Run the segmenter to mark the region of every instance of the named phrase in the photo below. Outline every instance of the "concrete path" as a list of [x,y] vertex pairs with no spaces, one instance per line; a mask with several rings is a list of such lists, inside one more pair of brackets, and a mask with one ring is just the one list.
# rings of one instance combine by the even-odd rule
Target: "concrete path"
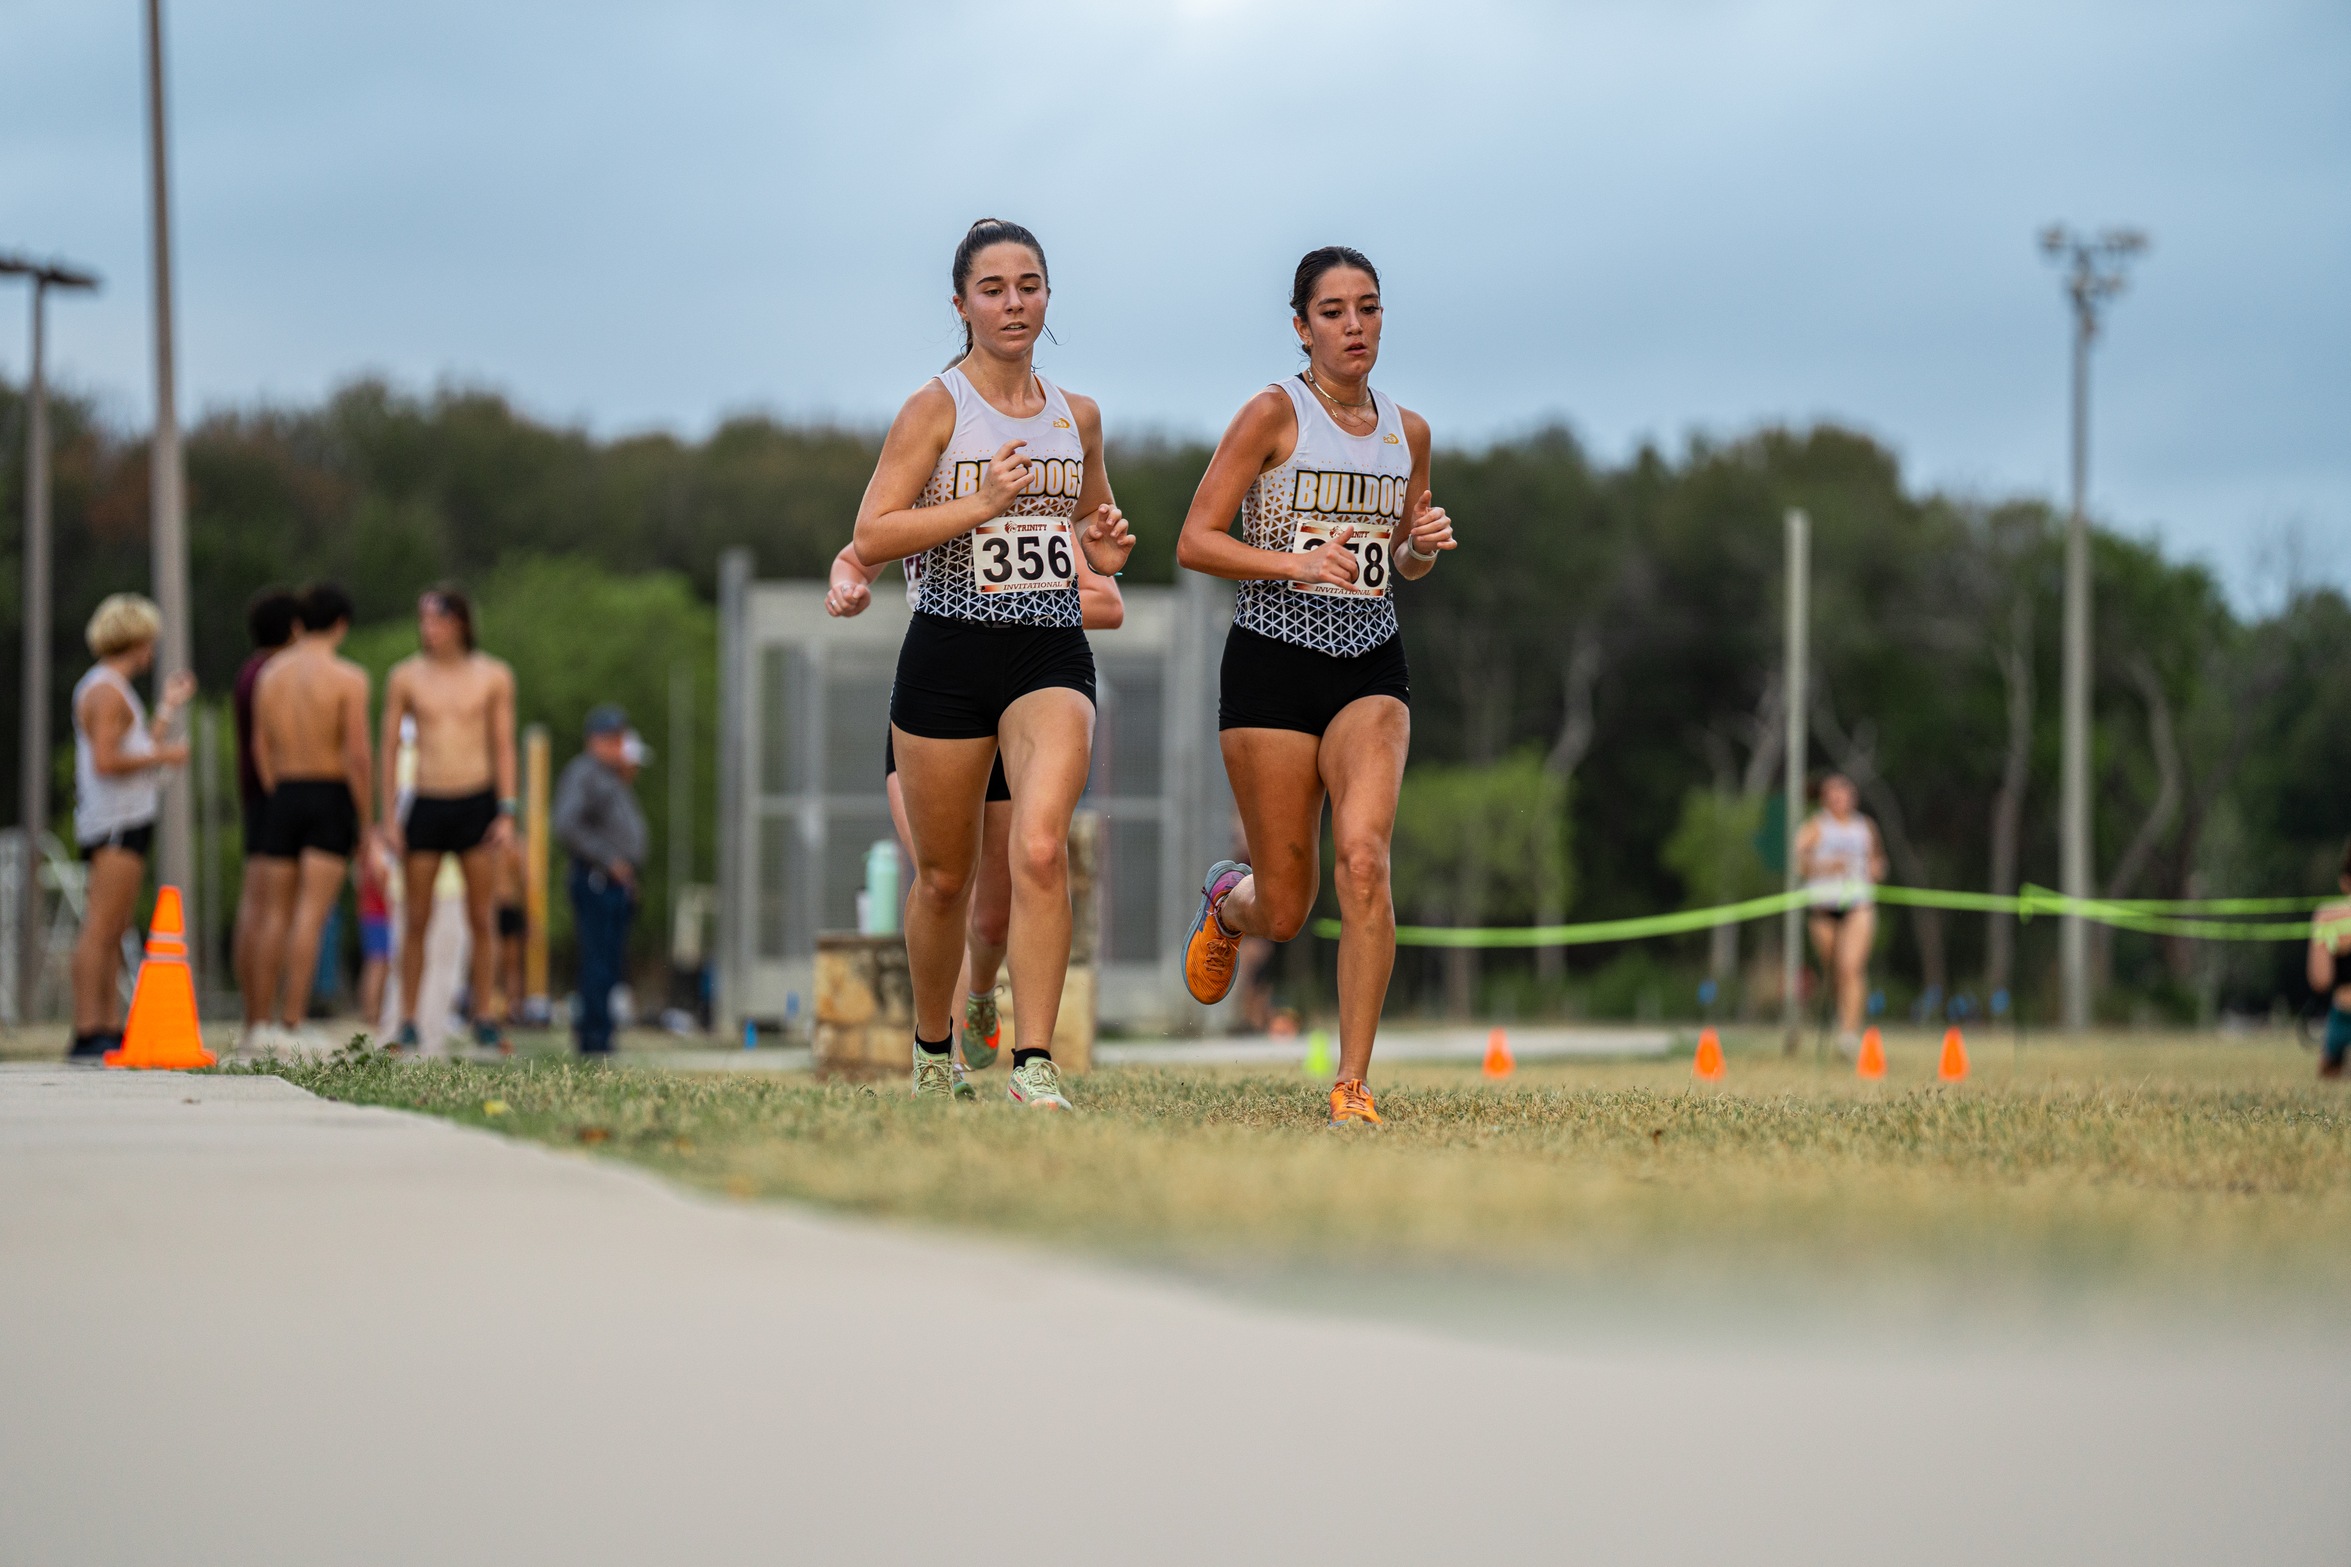
[[1029,1251],[683,1195],[629,1169],[413,1117],[319,1102],[276,1080],[0,1069],[0,1562],[205,1564],[887,1562],[2145,1563],[2351,1559],[2351,1357],[2160,1344],[1961,1353],[1677,1349],[1598,1334],[1543,1350],[1474,1342],[1411,1326],[1315,1321]]

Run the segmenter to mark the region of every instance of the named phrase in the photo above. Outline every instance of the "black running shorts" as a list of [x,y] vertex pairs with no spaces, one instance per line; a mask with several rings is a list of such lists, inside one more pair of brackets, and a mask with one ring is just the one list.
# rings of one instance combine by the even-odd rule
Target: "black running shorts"
[[[1011,798],[1008,781],[1005,774],[1000,749],[992,764],[985,798],[989,803],[1009,802]],[[898,770],[894,752],[894,735],[885,730],[885,780]]]
[[890,709],[891,723],[912,735],[942,739],[995,737],[1004,711],[1022,696],[1043,689],[1068,688],[1096,700],[1096,672],[1089,641],[1079,628],[984,624],[917,612],[911,617],[897,668]]
[[141,825],[117,828],[96,839],[78,844],[81,859],[85,862],[91,861],[97,852],[106,848],[139,855],[143,860],[151,851],[156,824],[149,822]]
[[499,814],[495,791],[486,789],[473,794],[452,797],[418,794],[411,800],[403,826],[408,853],[466,853],[483,844]]
[[1325,654],[1236,626],[1229,631],[1220,671],[1219,729],[1262,728],[1290,730],[1321,736],[1343,708],[1365,697],[1390,696],[1410,706],[1408,665],[1400,633],[1359,656],[1343,657]]
[[269,796],[264,793],[241,803],[243,855],[253,857],[260,853],[259,847],[265,836]]
[[259,846],[248,849],[253,856],[296,860],[305,849],[347,859],[356,847],[358,835],[357,809],[347,781],[339,779],[281,779],[269,794]]

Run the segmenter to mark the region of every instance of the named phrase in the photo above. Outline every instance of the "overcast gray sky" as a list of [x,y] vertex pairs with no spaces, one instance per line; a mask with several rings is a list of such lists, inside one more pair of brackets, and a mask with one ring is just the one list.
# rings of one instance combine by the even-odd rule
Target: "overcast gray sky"
[[[1828,0],[1446,0],[1130,0],[802,5],[769,0],[408,0],[382,7],[281,0],[168,0],[186,404],[308,399],[359,371],[496,386],[536,413],[611,433],[659,425],[693,435],[734,409],[880,422],[953,346],[945,270],[955,238],[981,214],[1025,220],[1047,244],[1056,284],[1046,371],[1101,400],[1113,429],[1213,433],[1252,389],[1291,366],[1284,295],[1298,253],[1334,239],[1362,246],[1382,266],[1391,316],[1379,382],[1460,443],[1563,417],[1602,455],[1775,421],[1833,418],[1865,426],[1900,450],[1916,484],[2056,494],[2064,478],[2065,311],[2033,236],[2046,221],[2141,224],[2155,239],[2098,352],[2094,503],[2106,517],[2212,562],[2249,606],[2273,601],[2287,573],[2351,584],[2351,7],[2338,0],[1914,0],[1901,6]],[[148,417],[137,0],[8,0],[0,56],[0,244],[74,257],[107,273],[104,297],[56,307],[57,367],[127,423]],[[0,368],[22,374],[21,311],[0,304]]]

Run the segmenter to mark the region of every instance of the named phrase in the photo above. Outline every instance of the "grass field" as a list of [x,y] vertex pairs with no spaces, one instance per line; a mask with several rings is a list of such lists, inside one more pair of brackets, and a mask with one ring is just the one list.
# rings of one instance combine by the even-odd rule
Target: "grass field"
[[1691,1084],[1686,1062],[1551,1064],[1490,1084],[1470,1068],[1404,1065],[1379,1072],[1388,1131],[1371,1136],[1328,1133],[1317,1084],[1261,1071],[1113,1069],[1076,1081],[1077,1116],[1043,1116],[1002,1102],[999,1069],[979,1105],[914,1104],[895,1083],[870,1090],[779,1073],[719,1074],[583,1066],[557,1056],[501,1065],[401,1061],[374,1054],[265,1067],[327,1097],[420,1110],[555,1145],[635,1161],[690,1184],[741,1197],[785,1197],[870,1215],[1004,1231],[1141,1260],[1215,1269],[1297,1264],[1536,1271],[1554,1277],[1885,1287],[1967,1295],[2029,1287],[2192,1304],[2274,1295],[2314,1300],[2351,1283],[2351,1113],[2290,1039],[2138,1036],[2069,1043],[1982,1038],[1969,1083],[1934,1084],[1931,1040],[1897,1040],[1888,1082],[1863,1086],[1837,1070],[1733,1042],[1729,1081],[1712,1089]]

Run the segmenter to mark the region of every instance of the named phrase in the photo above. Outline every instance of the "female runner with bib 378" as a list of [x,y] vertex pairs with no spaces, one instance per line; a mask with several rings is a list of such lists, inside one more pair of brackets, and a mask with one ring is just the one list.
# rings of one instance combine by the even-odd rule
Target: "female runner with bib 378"
[[1134,545],[1106,478],[1098,406],[1049,382],[1033,369],[1034,342],[1044,326],[1050,286],[1041,245],[1025,227],[988,218],[972,226],[953,256],[954,305],[965,326],[965,353],[909,399],[894,421],[857,515],[854,548],[871,565],[922,554],[919,586],[891,697],[892,736],[915,864],[904,920],[915,1006],[913,1090],[918,1097],[970,1097],[952,1062],[950,1010],[964,948],[966,911],[980,854],[985,793],[999,753],[1013,800],[1008,853],[1012,882],[1008,961],[1019,1033],[1007,1096],[1031,1107],[1070,1108],[1049,1051],[1068,962],[1072,917],[1067,885],[1067,832],[1089,771],[1096,684],[1077,588],[1076,551],[1106,577],[1121,571]]
[[[1419,578],[1455,543],[1448,514],[1431,503],[1429,425],[1369,386],[1383,323],[1377,273],[1360,251],[1333,246],[1311,252],[1297,266],[1291,304],[1307,369],[1251,398],[1226,431],[1189,508],[1177,546],[1183,567],[1239,582],[1220,680],[1219,739],[1254,867],[1227,860],[1210,867],[1185,952],[1186,986],[1201,1003],[1220,1001],[1230,988],[1242,936],[1288,940],[1300,930],[1318,893],[1320,820],[1325,794],[1331,804],[1342,931],[1339,954],[1340,1062],[1330,1101],[1333,1127],[1381,1124],[1365,1080],[1395,956],[1389,849],[1410,733],[1408,672],[1392,594],[1395,577]],[[1243,537],[1228,531],[1237,510]]]

